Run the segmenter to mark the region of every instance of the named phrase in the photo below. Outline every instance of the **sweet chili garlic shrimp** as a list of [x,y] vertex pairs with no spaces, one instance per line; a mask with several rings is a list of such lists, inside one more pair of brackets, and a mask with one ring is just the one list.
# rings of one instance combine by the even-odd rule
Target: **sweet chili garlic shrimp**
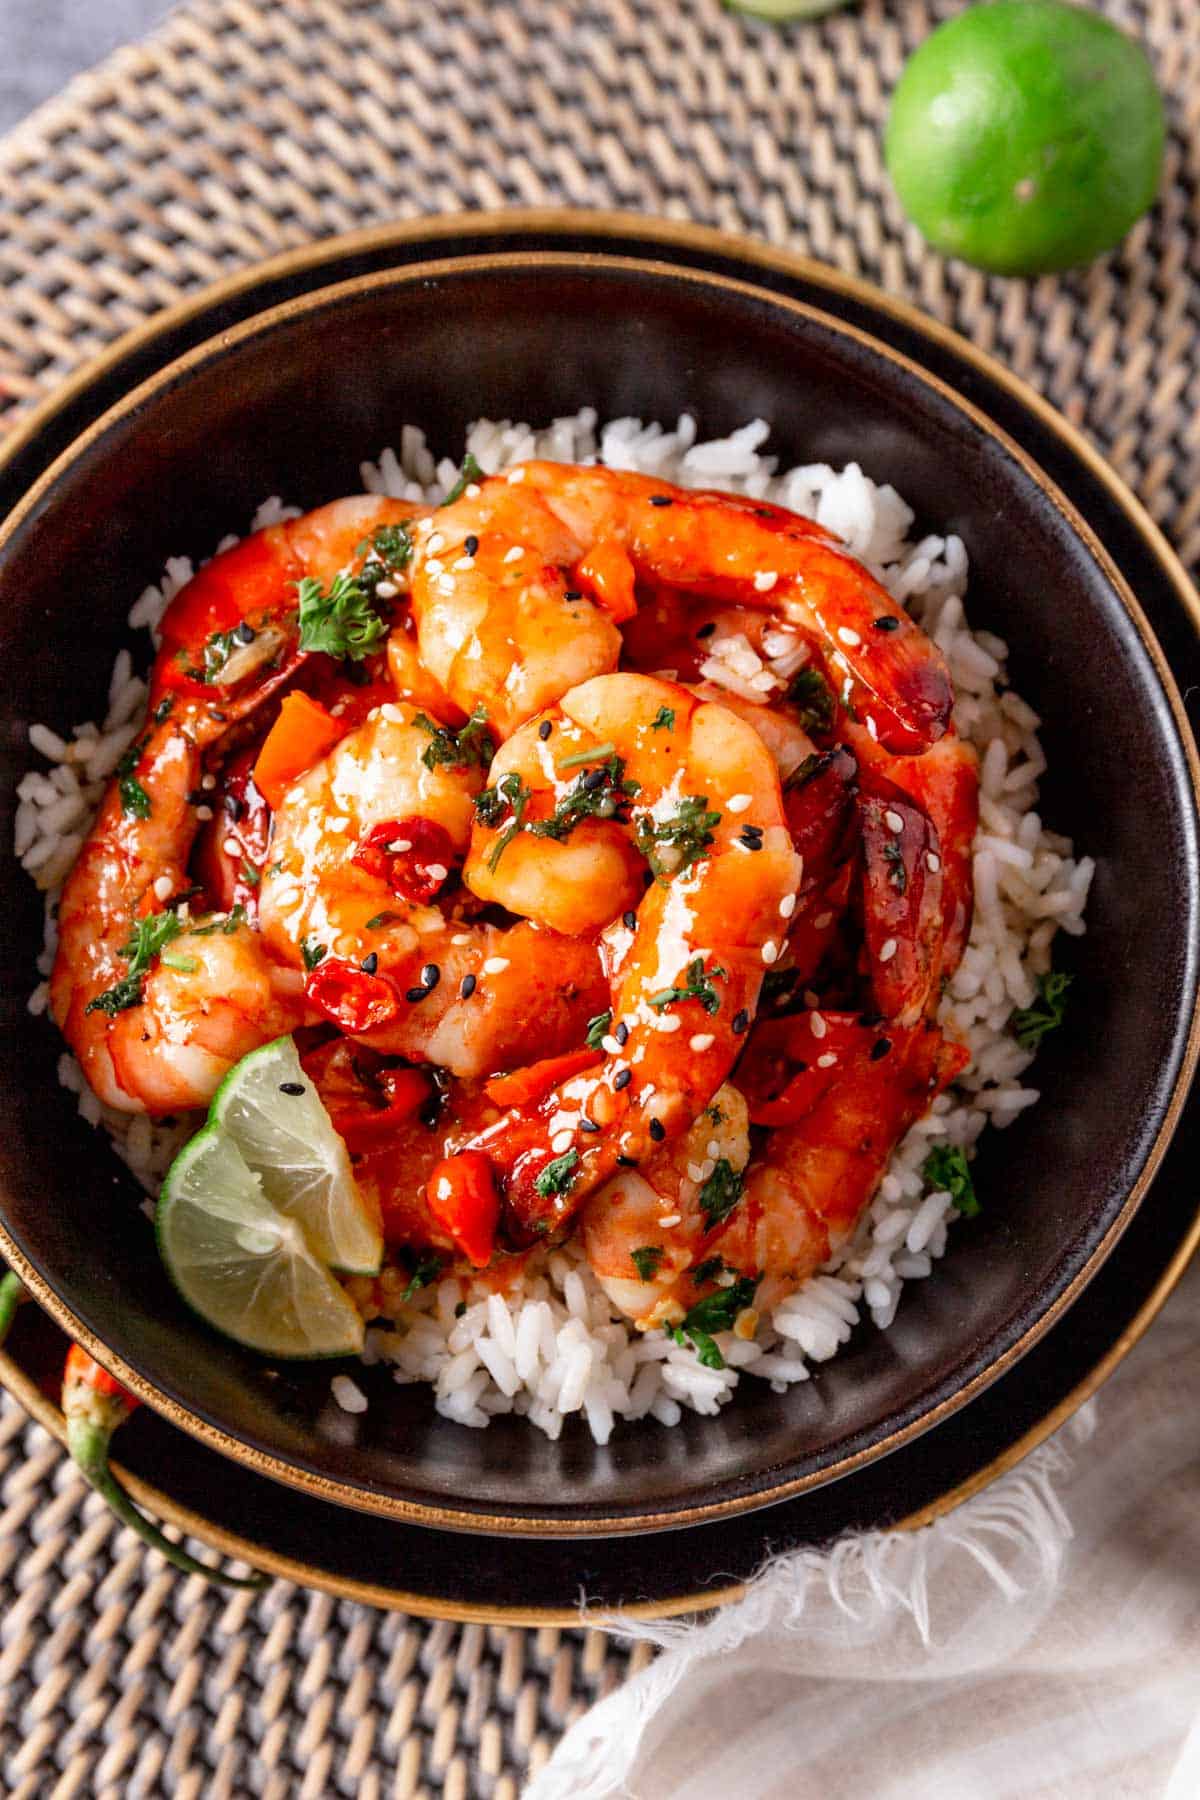
[[[297,520],[266,528],[212,559],[175,597],[164,616],[145,720],[112,785],[63,890],[59,912],[59,945],[50,984],[52,1012],[100,1099],[120,1110],[166,1112],[205,1105],[228,1068],[250,1049],[291,1027],[303,1013],[293,976],[271,966],[256,935],[238,924],[183,943],[178,931],[186,915],[162,922],[169,903],[191,892],[187,861],[207,807],[206,762],[303,661],[296,621],[296,584],[307,575],[322,583],[359,564],[379,529],[405,522],[415,510],[406,503],[363,497],[333,503]],[[157,914],[152,930],[138,923]]]
[[275,814],[270,861],[259,893],[259,915],[265,941],[277,959],[308,970],[308,999],[344,1031],[371,1048],[438,1064],[459,1077],[476,1077],[577,1044],[608,993],[595,946],[524,923],[508,929],[443,910],[436,902],[465,855],[492,745],[481,726],[440,733],[420,709],[396,700],[378,708],[294,785]]
[[[595,598],[618,623],[635,618],[639,580],[768,614],[804,635],[834,689],[889,751],[912,755],[937,742],[949,723],[953,695],[940,652],[871,574],[819,526],[779,507],[728,494],[680,489],[646,476],[601,468],[530,462],[478,484],[476,494],[440,511],[429,527],[420,526],[411,591],[423,661],[465,711],[482,701],[503,736],[564,689],[558,658],[564,653],[573,661],[562,673],[578,680],[578,663],[612,648],[594,608],[570,631],[566,593]],[[528,614],[529,646],[518,637],[523,609]],[[528,673],[509,668],[515,656],[526,658]],[[583,673],[599,672],[593,660]]]
[[480,800],[464,878],[477,895],[570,934],[599,933],[610,984],[610,1019],[601,1066],[573,1076],[527,1107],[513,1107],[468,1147],[487,1156],[506,1184],[505,1229],[513,1245],[564,1223],[584,1195],[606,1178],[620,1156],[639,1157],[686,1130],[727,1075],[754,1012],[764,972],[776,956],[801,870],[786,830],[776,766],[757,733],[723,706],[699,702],[682,687],[634,674],[616,674],[588,681],[522,728],[499,750]]

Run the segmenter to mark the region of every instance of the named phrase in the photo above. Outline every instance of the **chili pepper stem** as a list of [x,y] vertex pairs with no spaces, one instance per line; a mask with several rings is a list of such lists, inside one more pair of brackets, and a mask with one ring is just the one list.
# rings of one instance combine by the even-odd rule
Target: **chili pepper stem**
[[5,1342],[19,1306],[27,1297],[26,1292],[18,1276],[9,1270],[0,1279],[0,1346]]
[[115,1479],[108,1465],[108,1451],[112,1431],[87,1419],[67,1418],[67,1446],[71,1456],[88,1481],[122,1522],[130,1527],[151,1547],[157,1550],[175,1567],[184,1573],[197,1574],[211,1581],[237,1588],[259,1589],[267,1585],[268,1577],[257,1572],[248,1577],[237,1577],[198,1561],[164,1535],[134,1504]]

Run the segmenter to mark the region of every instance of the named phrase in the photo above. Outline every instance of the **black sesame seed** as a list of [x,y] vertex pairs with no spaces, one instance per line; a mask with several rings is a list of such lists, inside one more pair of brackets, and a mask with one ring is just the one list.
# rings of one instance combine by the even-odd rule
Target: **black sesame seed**
[[192,806],[196,806],[208,804],[211,796],[205,791],[201,789],[197,789],[190,792],[187,796],[187,803]]
[[867,1029],[873,1029],[885,1023],[885,1015],[876,1012],[872,1013],[864,1012],[860,1017],[860,1025]]
[[378,952],[372,951],[361,961],[360,966],[361,970],[369,975],[376,975],[378,967]]
[[618,1155],[616,1160],[618,1165],[624,1167],[636,1167],[636,1159],[625,1155]]
[[439,966],[433,963],[429,963],[422,968],[420,978],[423,988],[427,991],[432,991],[438,984],[441,978],[441,970]]
[[234,635],[238,642],[244,645],[248,645],[254,641],[257,635],[254,629],[244,620],[235,628]]
[[582,788],[588,792],[594,792],[603,786],[607,778],[607,773],[603,768],[591,770],[582,778]]
[[613,1086],[615,1091],[621,1091],[627,1087],[632,1081],[632,1070],[628,1068],[623,1068],[617,1074],[614,1079]]
[[892,1041],[886,1037],[879,1037],[870,1050],[870,1060],[875,1061],[880,1060],[888,1054],[892,1047]]
[[700,627],[695,634],[698,639],[704,639],[712,635],[716,629],[715,620]]
[[770,508],[762,507],[754,508],[755,516],[763,518],[770,518],[774,516],[773,512]]
[[668,507],[672,505],[673,501],[671,497],[663,495],[655,495],[650,497],[650,504],[655,507]]
[[547,720],[541,723],[538,730],[538,735],[540,740],[545,741],[550,737],[553,727],[551,721]]
[[635,911],[630,910],[623,914],[622,922],[626,929],[632,930],[636,929],[637,921],[637,916]]
[[793,1069],[795,1073],[800,1074],[804,1073],[808,1071],[809,1066],[806,1062],[800,1061],[793,1064]]
[[747,1010],[743,1009],[737,1012],[732,1022],[732,1032],[736,1035],[743,1035],[749,1029],[750,1017]]
[[759,851],[763,848],[762,837],[745,832],[744,831],[740,840],[749,851]]
[[649,1133],[652,1139],[657,1142],[662,1142],[666,1136],[666,1129],[662,1122],[656,1118],[652,1118],[649,1122]]
[[477,984],[477,977],[473,974],[469,974],[463,978],[460,988],[460,997],[465,1000],[470,998],[475,991]]
[[563,596],[564,600],[569,602],[581,600],[584,596],[582,590],[565,590]]
[[584,1132],[591,1133],[599,1133],[602,1128],[598,1123],[587,1117],[582,1117],[579,1122],[579,1129]]
[[469,534],[465,540],[464,548],[467,555],[471,557],[475,556],[478,550],[479,544],[478,536],[474,534]]
[[279,1091],[287,1096],[298,1097],[303,1096],[307,1090],[303,1084],[295,1082],[286,1082],[279,1085]]
[[624,1046],[628,1040],[629,1034],[629,1026],[623,1021],[616,1025],[613,1035],[619,1045]]
[[223,808],[228,817],[235,822],[240,819],[244,810],[244,805],[241,799],[233,793],[226,793],[223,797]]
[[873,620],[873,628],[878,631],[893,632],[899,629],[900,620],[892,616],[882,616]]
[[427,997],[428,989],[421,987],[410,987],[406,992],[405,998],[411,1004],[415,1004]]

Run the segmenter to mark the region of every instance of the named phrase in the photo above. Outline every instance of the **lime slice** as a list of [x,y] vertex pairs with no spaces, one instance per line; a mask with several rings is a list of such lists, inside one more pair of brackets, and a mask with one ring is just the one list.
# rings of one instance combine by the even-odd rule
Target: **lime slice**
[[299,1222],[314,1253],[326,1266],[354,1273],[373,1274],[379,1271],[383,1249],[380,1221],[357,1186],[344,1143],[333,1128],[323,1103],[302,1068],[292,1038],[282,1037],[247,1055],[228,1073],[214,1100],[209,1117],[232,1138],[248,1166],[260,1177],[265,1197],[282,1213]]
[[314,1254],[298,1221],[280,1213],[265,1196],[260,1182],[229,1135],[211,1122],[183,1148],[169,1171],[157,1207],[156,1228],[159,1250],[169,1274],[184,1300],[212,1326],[252,1350],[283,1359],[341,1356],[362,1351],[364,1322],[340,1285]]

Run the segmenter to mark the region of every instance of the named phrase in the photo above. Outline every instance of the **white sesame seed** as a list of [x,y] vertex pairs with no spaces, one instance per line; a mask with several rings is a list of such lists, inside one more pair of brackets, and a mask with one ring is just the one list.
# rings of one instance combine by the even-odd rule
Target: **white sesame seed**
[[443,548],[445,543],[445,538],[440,532],[436,532],[429,537],[426,547],[427,554],[431,556],[435,554]]
[[878,728],[872,716],[866,714],[865,723],[868,734],[874,741],[878,741]]
[[783,896],[780,901],[778,909],[780,916],[786,919],[791,917],[794,912],[798,899],[794,893]]
[[443,572],[444,568],[444,564],[436,557],[429,557],[426,562],[425,566],[425,570],[428,575],[432,577],[440,576]]
[[398,585],[390,581],[380,581],[375,588],[375,592],[380,598],[390,599],[396,597],[399,591]]
[[897,939],[889,938],[881,947],[878,960],[882,963],[890,961],[898,949]]
[[862,640],[859,634],[851,628],[843,626],[838,628],[837,635],[840,642],[849,647],[857,647],[861,645]]
[[813,1034],[818,1040],[824,1039],[827,1034],[827,1024],[822,1014],[818,1011],[813,1011],[810,1015],[810,1024]]
[[709,1049],[715,1040],[713,1033],[696,1033],[690,1039],[690,1049],[697,1053],[701,1053]]
[[604,1050],[608,1055],[613,1056],[619,1055],[622,1047],[612,1035],[608,1034],[603,1037],[601,1043]]
[[504,563],[509,564],[522,560],[525,554],[524,547],[517,545],[513,545],[505,554],[502,560]]
[[768,940],[762,947],[761,953],[762,961],[768,965],[774,964],[779,954],[779,946],[774,940]]
[[838,1060],[837,1056],[832,1053],[826,1053],[817,1058],[816,1067],[824,1069],[835,1066]]
[[204,791],[213,791],[217,785],[215,776],[211,774],[206,774],[202,777],[201,786]]
[[478,498],[481,492],[480,484],[474,483],[470,483],[465,490],[465,497],[473,499]]
[[213,818],[213,809],[206,805],[201,805],[196,807],[195,811],[197,819],[206,822]]
[[[391,852],[397,854],[403,854],[412,850],[412,840],[396,839],[391,842],[388,847]],[[342,829],[344,830],[346,821],[342,821]],[[329,827],[332,828],[332,820]]]
[[827,929],[833,920],[833,914],[829,911],[825,911],[816,917],[813,922],[814,928],[819,931]]
[[687,1166],[687,1173],[689,1178],[695,1183],[699,1183],[705,1179],[703,1171],[703,1164],[695,1164],[689,1163]]
[[506,479],[509,484],[516,484],[524,481],[526,472],[524,466],[518,466],[509,472]]
[[427,865],[426,872],[429,878],[440,884],[445,881],[448,875],[448,870],[445,865],[436,863]]
[[902,815],[889,808],[885,813],[885,822],[890,830],[896,833],[903,832],[904,822]]
[[927,852],[926,859],[927,866],[931,872],[937,872],[941,866],[941,859],[935,852]]
[[681,1215],[677,1213],[660,1217],[659,1224],[661,1228],[668,1228],[676,1226],[681,1223]]
[[482,968],[483,973],[489,975],[496,975],[505,971],[510,965],[510,959],[502,957],[491,957],[484,961]]
[[467,933],[455,933],[450,940],[451,944],[457,946],[468,945],[471,941],[471,936]]
[[765,693],[778,686],[782,685],[778,677],[771,670],[762,670],[750,677],[748,685],[756,692]]
[[740,814],[746,811],[752,804],[752,795],[739,793],[730,797],[726,804],[727,810],[734,814]]
[[682,1022],[678,1015],[660,1015],[656,1022],[656,1029],[664,1033],[670,1033],[680,1030]]
[[551,1147],[557,1155],[570,1149],[574,1141],[574,1134],[570,1129],[557,1132],[551,1139]]
[[241,853],[241,847],[236,839],[231,836],[225,839],[222,844],[222,848],[225,854],[231,857],[238,857]]
[[453,564],[452,568],[459,571],[472,569],[474,566],[474,558],[467,555],[459,557]]
[[160,901],[165,901],[171,893],[173,884],[171,878],[166,875],[162,875],[155,879],[153,886],[155,895]]
[[716,1159],[720,1154],[720,1143],[715,1139],[710,1139],[706,1145],[706,1156]]
[[754,578],[754,589],[759,592],[769,592],[777,584],[778,576],[776,572],[766,571],[759,571]]

